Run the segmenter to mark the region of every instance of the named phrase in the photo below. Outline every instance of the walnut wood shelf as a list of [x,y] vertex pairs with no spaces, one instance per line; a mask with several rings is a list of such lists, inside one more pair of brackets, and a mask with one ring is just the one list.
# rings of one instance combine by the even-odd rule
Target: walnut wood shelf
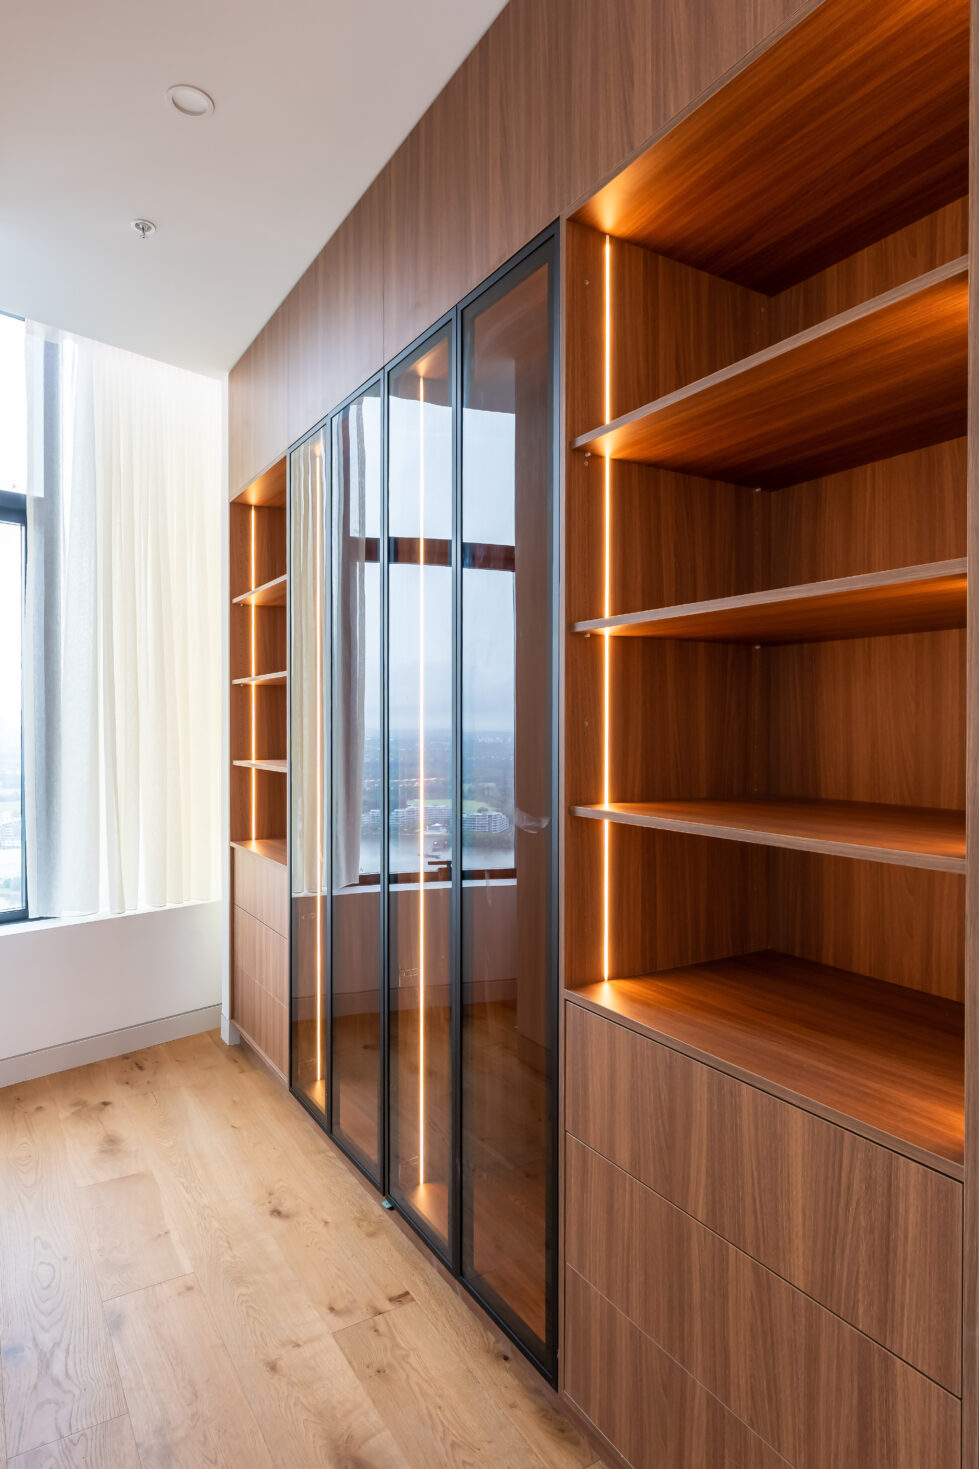
[[287,866],[287,842],[285,837],[276,838],[232,840],[231,844],[233,848],[259,856],[278,865]]
[[969,6],[966,0],[902,0],[891,6],[875,0],[826,0],[798,22],[779,30],[676,121],[635,161],[595,195],[573,216],[583,223],[772,295],[967,192],[969,130]]
[[232,762],[234,766],[249,769],[285,774],[287,770],[287,761],[283,759],[261,759],[255,760],[237,759]]
[[683,833],[956,873],[965,873],[965,812],[852,802],[753,799],[704,800],[572,806],[573,815]]
[[785,643],[858,638],[965,627],[967,596],[967,559],[959,559],[632,613],[575,623],[576,632],[689,640],[755,643]]
[[965,434],[966,430],[968,334],[968,262],[965,256],[622,416],[574,441],[574,447],[606,457],[640,462],[730,482],[776,489]]
[[568,998],[748,1081],[960,1178],[963,1171],[964,1007],[953,1001],[769,950],[633,978],[594,983],[566,993]]
[[271,687],[280,686],[285,686],[287,679],[286,671],[278,671],[269,673],[238,678],[232,681],[234,686],[267,686]]
[[283,574],[234,598],[232,604],[242,606],[284,606],[286,602],[287,584],[287,576]]

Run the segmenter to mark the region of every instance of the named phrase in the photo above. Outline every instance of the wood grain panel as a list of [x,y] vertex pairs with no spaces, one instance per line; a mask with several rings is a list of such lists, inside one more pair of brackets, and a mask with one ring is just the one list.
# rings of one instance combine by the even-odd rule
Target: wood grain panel
[[656,141],[644,154],[583,206],[577,216],[589,224],[769,293],[798,281],[966,192],[968,159],[968,4],[923,0],[900,0],[883,12],[872,0],[828,0],[816,6]]
[[254,1044],[283,1075],[288,1071],[288,1012],[289,1008],[288,945],[284,938],[238,907],[234,911],[234,1020]]
[[960,1386],[960,1344],[962,1185],[630,1030],[572,1003],[566,1004],[565,1124],[569,1132],[853,1325],[955,1392]]
[[771,951],[762,952],[586,986],[574,992],[575,1002],[591,1005],[599,1014],[636,1026],[643,1034],[676,1047],[763,1088],[960,1177],[963,1145],[963,1009],[952,1001]]
[[389,173],[384,170],[368,189],[318,255],[282,305],[289,323],[288,378],[288,442],[294,442],[383,365],[383,234]]
[[[826,1469],[848,1462],[866,1469],[951,1469],[958,1464],[961,1405],[953,1396],[596,1153],[570,1138],[566,1154],[570,1207],[566,1238],[567,1264],[797,1469]],[[792,1383],[793,1391],[771,1392],[775,1382]]]
[[766,793],[776,798],[889,803],[892,807],[930,807],[962,811],[965,803],[965,749],[966,651],[964,630],[767,648],[762,655],[766,692],[768,751]]
[[839,858],[784,851],[769,853],[768,943],[776,949],[825,964],[963,1002],[965,998],[964,941],[965,886],[961,875],[928,871],[880,863],[855,863]]
[[271,317],[229,373],[228,396],[228,464],[229,494],[233,497],[282,457],[288,446],[288,358],[290,347],[286,313],[280,308]]
[[570,1268],[566,1285],[566,1392],[586,1417],[620,1451],[625,1462],[637,1469],[690,1469],[694,1465],[720,1469],[784,1469],[785,1460],[764,1443],[629,1320]]
[[872,244],[768,300],[770,340],[774,342],[801,331],[968,253],[968,198],[964,197]]
[[288,875],[285,866],[237,846],[234,851],[234,904],[283,937],[288,938]]
[[573,440],[576,449],[736,482],[775,488],[963,434],[966,410],[968,292],[965,264],[959,261],[935,271],[622,416]]
[[783,586],[960,557],[966,553],[966,438],[959,438],[785,489],[776,494],[757,496],[762,547],[759,586]]

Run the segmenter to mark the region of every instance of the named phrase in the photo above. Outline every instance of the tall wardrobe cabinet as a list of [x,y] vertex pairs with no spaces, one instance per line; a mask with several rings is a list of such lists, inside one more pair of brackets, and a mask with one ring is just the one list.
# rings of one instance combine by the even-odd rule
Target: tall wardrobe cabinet
[[291,1074],[293,1089],[352,1159],[536,1362],[553,1374],[556,1342],[556,721],[554,529],[556,278],[553,234],[531,247],[336,410],[291,452],[289,476],[289,692],[292,978]]

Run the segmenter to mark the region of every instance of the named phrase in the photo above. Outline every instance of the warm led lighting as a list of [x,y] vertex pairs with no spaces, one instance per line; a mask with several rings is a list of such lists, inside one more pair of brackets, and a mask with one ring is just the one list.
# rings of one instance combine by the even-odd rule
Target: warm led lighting
[[425,544],[424,495],[425,491],[424,422],[424,379],[419,375],[419,756],[419,945],[418,954],[419,976],[419,1031],[418,1054],[419,1074],[418,1107],[419,1188],[425,1185],[425,1044],[426,1038],[425,1007],[426,995],[425,972],[425,877],[424,854],[425,816],[425,599],[424,594]]
[[[607,807],[611,798],[610,772],[611,716],[611,653],[610,632],[606,630],[604,640],[603,739],[603,802]],[[611,420],[611,240],[606,234],[604,258],[604,387],[605,423]],[[604,551],[605,558],[604,617],[611,617],[611,460],[606,449],[604,469]],[[603,822],[603,979],[610,979],[610,823]]]
[[[257,759],[257,687],[253,682],[250,687],[250,713],[251,759],[254,763]],[[254,589],[257,583],[256,576],[256,509],[252,505],[250,513],[250,586]],[[253,679],[256,675],[256,606],[253,598],[250,605],[250,672]],[[251,768],[251,840],[255,841],[257,837],[257,769]]]
[[321,582],[321,540],[325,510],[320,459],[322,451],[318,443],[313,446],[315,470],[311,496],[314,521],[314,551],[315,565],[314,586],[315,666],[316,794],[315,845],[317,869],[316,910],[316,1079],[318,1084],[323,1077],[322,1036],[322,923],[323,889],[322,814],[322,753]]

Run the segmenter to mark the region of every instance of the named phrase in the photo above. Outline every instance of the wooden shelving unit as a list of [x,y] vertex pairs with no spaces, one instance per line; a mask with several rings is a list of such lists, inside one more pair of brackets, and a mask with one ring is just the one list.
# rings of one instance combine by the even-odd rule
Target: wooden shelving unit
[[230,718],[232,935],[232,1018],[246,1039],[284,1079],[288,1068],[288,971],[287,812],[287,630],[286,463],[283,458],[230,501],[230,625],[231,709]]
[[686,834],[957,873],[965,873],[965,811],[934,810],[857,802],[725,799],[650,803],[612,803],[571,808],[576,816]]
[[967,562],[964,557],[949,561],[764,591],[577,622],[574,631],[622,636],[769,644],[860,638],[965,627],[967,606]]
[[575,447],[606,457],[640,462],[736,483],[778,488],[964,434],[966,426],[968,353],[968,260],[963,257],[621,416],[575,439]]
[[[825,1469],[841,1442],[862,1469],[957,1469],[979,1453],[979,1281],[961,1269],[976,1236],[975,1111],[964,1062],[978,956],[966,922],[968,773],[979,759],[968,725],[969,439],[969,7],[960,0],[824,0],[796,16],[574,213],[566,224],[566,375],[563,952],[565,993],[568,1319],[562,1357],[574,1404],[634,1463],[635,1409],[600,1384],[625,1380],[639,1349],[661,1351],[787,1463]],[[705,1377],[716,1353],[741,1352],[742,1287],[752,1297],[791,1287],[778,1353],[752,1355],[752,1392],[740,1397],[733,1376]],[[810,1309],[824,1308],[867,1347],[859,1391],[850,1398],[813,1373]],[[884,1408],[896,1360],[909,1374],[895,1401],[934,1391],[943,1426],[916,1407],[899,1420]],[[690,1333],[669,1334],[662,1291],[646,1291],[644,1280],[678,1282],[677,1311]],[[688,1416],[680,1381],[656,1410],[672,1426]],[[700,1462],[704,1446],[693,1439],[670,1463]],[[702,1262],[724,1240],[724,1269]],[[783,1404],[777,1423],[758,1403]],[[958,1457],[963,1421],[971,1457]]]
[[676,1046],[806,1107],[813,1108],[887,1145],[960,1178],[963,1161],[963,1107],[964,1085],[962,1007],[945,999],[891,986],[874,979],[769,951],[579,988],[574,998],[672,1046]]
[[265,583],[261,586],[251,589],[233,598],[233,605],[256,606],[286,606],[287,576],[283,574]]

